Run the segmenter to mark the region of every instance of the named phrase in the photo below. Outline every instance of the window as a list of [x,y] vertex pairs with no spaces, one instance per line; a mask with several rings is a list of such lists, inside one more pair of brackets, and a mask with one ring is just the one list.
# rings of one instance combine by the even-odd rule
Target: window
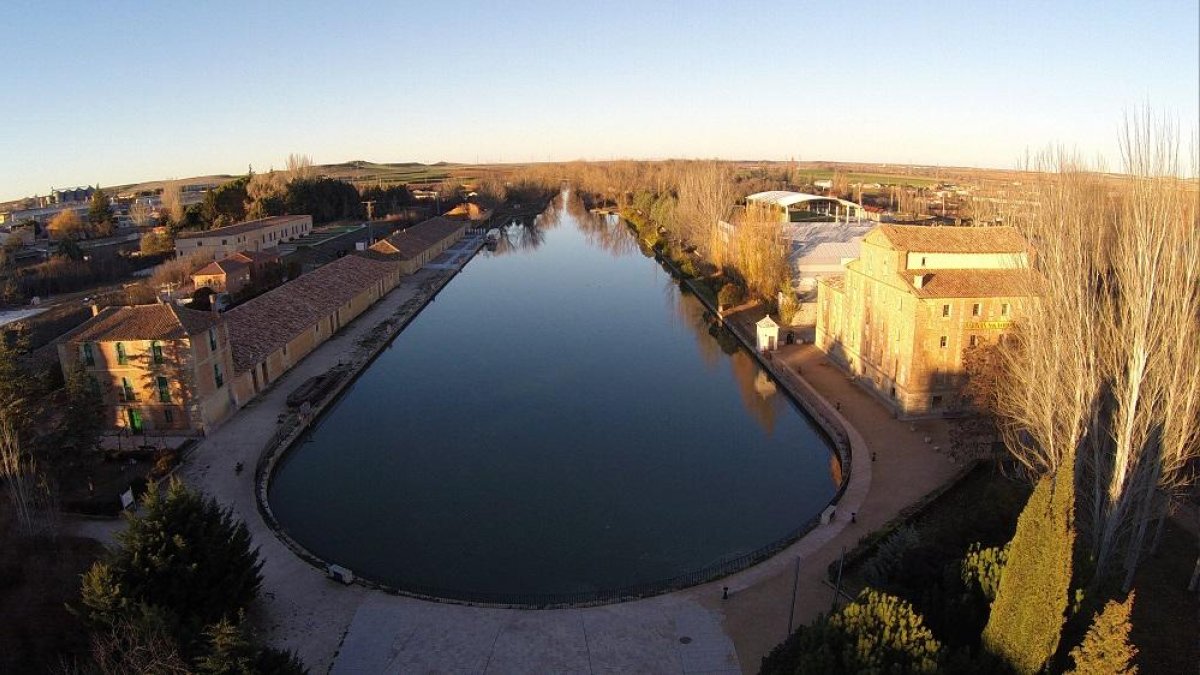
[[151,350],[153,363],[158,364],[163,363],[163,352],[161,343],[157,341],[153,341],[151,344]]
[[926,266],[927,262],[926,263],[927,259],[924,255],[923,257],[922,255],[920,264],[922,267]]
[[942,309],[942,317],[949,317],[951,312],[951,306],[948,304],[943,304]]
[[219,363],[214,363],[213,367],[214,371],[214,375],[215,385],[218,388],[222,387],[224,383],[222,372]]
[[937,408],[941,407],[943,399],[941,395],[934,395],[931,400],[931,408]]
[[173,424],[173,409],[167,408],[163,410],[164,421],[168,424]]
[[948,343],[948,337],[946,336],[941,336],[940,339],[939,344],[940,348],[946,348]]
[[222,239],[221,242],[222,246],[227,245],[227,241],[226,239]]
[[217,340],[215,328],[210,328],[208,332],[209,342],[210,349],[214,351],[217,349]]
[[84,363],[88,366],[95,366],[95,360],[92,343],[83,343],[82,348],[82,356]]
[[159,402],[165,403],[169,403],[171,400],[169,385],[167,378],[163,376],[158,376],[156,379],[156,383]]
[[972,307],[972,316],[976,317],[980,316],[981,312],[981,303],[974,303]]
[[969,338],[969,347],[976,347],[979,343],[979,337],[975,335],[971,335]]
[[128,361],[127,355],[123,345],[124,344],[119,342],[116,344],[116,348],[118,364],[122,365],[126,365]]
[[288,356],[288,348],[287,344],[284,344],[282,348],[282,352],[284,356]]
[[1001,306],[1001,316],[1009,316],[1010,312],[1010,307],[1009,303],[1003,303]]
[[135,393],[130,381],[128,378],[122,377],[122,389],[121,393],[123,401],[132,401],[136,400]]

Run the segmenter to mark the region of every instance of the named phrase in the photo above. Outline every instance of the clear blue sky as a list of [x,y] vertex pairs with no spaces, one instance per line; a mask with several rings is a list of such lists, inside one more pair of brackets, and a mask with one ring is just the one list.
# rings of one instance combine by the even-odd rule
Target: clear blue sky
[[677,2],[524,2],[355,3],[351,8],[328,2],[53,2],[5,0],[0,5],[0,199],[45,192],[52,186],[119,183],[280,167],[289,152],[307,153],[316,161],[508,161],[670,157],[787,158],[1013,167],[1024,151],[1056,143],[1116,160],[1115,141],[1123,115],[1146,104],[1175,118],[1189,140],[1200,116],[1197,0],[1118,2]]

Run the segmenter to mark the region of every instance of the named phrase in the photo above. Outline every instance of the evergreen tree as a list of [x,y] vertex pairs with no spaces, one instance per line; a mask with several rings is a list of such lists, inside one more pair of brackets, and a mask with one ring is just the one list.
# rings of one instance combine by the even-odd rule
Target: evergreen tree
[[291,653],[272,648],[256,648],[254,637],[240,616],[237,622],[225,619],[209,627],[204,631],[208,642],[206,652],[196,660],[196,672],[205,675],[302,675],[307,672],[302,663]]
[[88,374],[83,364],[76,362],[69,371],[64,386],[67,399],[61,431],[64,445],[78,452],[94,449],[104,424],[104,408],[99,386],[95,379]]
[[255,654],[255,650],[240,621],[236,623],[225,618],[204,630],[208,641],[208,651],[197,662],[197,672],[207,675],[239,675],[253,673],[252,664]]
[[1074,537],[1074,487],[1071,474],[1073,462],[1066,462],[1060,476],[1045,476],[1040,479],[1019,518],[1015,535],[1012,540],[988,621],[982,637],[984,649],[1005,661],[1018,673],[1037,673],[1056,651],[1065,621],[1071,578]]
[[93,230],[99,230],[107,226],[111,226],[115,221],[110,199],[102,189],[97,188],[92,196],[88,213],[88,221]]
[[1131,628],[1130,617],[1134,596],[1133,592],[1122,602],[1110,601],[1095,617],[1082,643],[1070,652],[1076,668],[1069,673],[1080,675],[1134,675],[1138,668],[1131,663],[1137,652],[1136,647],[1129,642],[1129,635]]
[[155,605],[181,618],[181,638],[195,635],[202,627],[235,615],[253,600],[261,583],[260,568],[257,551],[251,548],[249,534],[244,524],[236,522],[230,512],[174,480],[163,494],[152,482],[142,502],[142,514],[130,517],[127,529],[118,535],[119,545],[105,561],[98,562],[84,578],[83,593],[84,614],[92,622],[104,622],[109,612],[123,613],[138,604]]

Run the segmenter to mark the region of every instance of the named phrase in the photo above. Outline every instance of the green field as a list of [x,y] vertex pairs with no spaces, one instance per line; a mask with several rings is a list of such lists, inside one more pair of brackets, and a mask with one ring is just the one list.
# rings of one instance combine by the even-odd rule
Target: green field
[[[849,183],[878,183],[882,185],[905,185],[915,187],[929,187],[939,183],[936,179],[897,174],[863,173],[843,173]],[[810,181],[833,178],[835,172],[831,170],[802,170],[797,173]]]

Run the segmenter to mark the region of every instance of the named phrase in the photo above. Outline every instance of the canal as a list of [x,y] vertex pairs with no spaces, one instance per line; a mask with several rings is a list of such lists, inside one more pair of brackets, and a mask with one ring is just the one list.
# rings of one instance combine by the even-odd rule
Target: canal
[[523,594],[545,595],[602,592],[676,577],[752,552],[785,536],[820,511],[836,491],[839,473],[828,441],[746,354],[713,337],[702,305],[641,251],[624,224],[583,212],[578,202],[560,197],[530,226],[509,227],[495,252],[482,251],[392,343],[277,466],[267,498],[282,529],[311,552],[367,578],[401,589],[461,599]]

